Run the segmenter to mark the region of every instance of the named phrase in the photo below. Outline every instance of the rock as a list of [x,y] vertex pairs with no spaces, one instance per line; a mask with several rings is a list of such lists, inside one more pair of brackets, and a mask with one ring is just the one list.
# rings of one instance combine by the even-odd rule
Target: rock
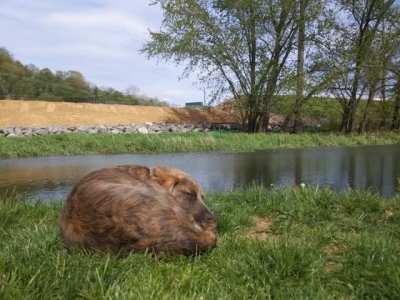
[[89,128],[87,131],[87,133],[92,134],[98,133],[99,132],[98,128]]
[[52,134],[58,134],[60,132],[60,128],[58,127],[52,127],[48,128],[49,133]]
[[138,127],[138,132],[142,134],[148,134],[149,132],[147,128],[145,127],[140,127],[139,129]]
[[138,132],[136,128],[134,127],[130,127],[126,129],[125,133],[137,133]]
[[14,133],[14,128],[4,128],[3,130],[3,134],[7,136],[7,135],[12,133],[13,135]]
[[109,132],[112,134],[120,134],[121,133],[118,129],[114,128],[112,128]]
[[98,133],[106,133],[108,129],[107,128],[106,126],[102,125],[98,126],[97,129]]
[[156,125],[152,127],[152,132],[156,133],[160,133],[162,130],[162,126],[161,126]]
[[59,134],[63,134],[68,133],[67,129],[65,128],[60,128],[60,129],[58,133]]
[[39,135],[45,135],[49,134],[49,130],[46,128],[38,128],[34,133],[34,134]]
[[87,132],[88,128],[87,126],[79,126],[77,129],[78,132],[82,132],[83,133]]
[[194,125],[192,124],[185,124],[184,123],[183,128],[187,129],[192,130],[194,129]]
[[179,127],[179,123],[178,125],[172,124],[170,124],[168,130],[170,132],[177,132],[181,131]]
[[20,128],[16,128],[14,129],[14,133],[17,137],[18,136],[22,135],[22,130]]
[[22,134],[26,136],[28,136],[32,135],[32,129],[30,128],[23,128],[22,130]]

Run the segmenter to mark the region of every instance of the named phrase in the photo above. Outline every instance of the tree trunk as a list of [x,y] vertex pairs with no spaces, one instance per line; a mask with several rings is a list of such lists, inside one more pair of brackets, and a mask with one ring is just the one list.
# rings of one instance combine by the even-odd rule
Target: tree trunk
[[260,119],[259,127],[259,131],[265,132],[269,131],[268,130],[270,119],[270,113],[269,111],[265,111],[262,115]]
[[391,129],[393,130],[396,129],[400,129],[400,75],[399,75],[397,80],[396,89],[395,99],[393,109],[393,113]]
[[292,110],[288,112],[283,122],[282,127],[283,129],[284,127],[284,129],[289,131],[291,126],[292,126],[291,122],[293,118],[293,110]]
[[250,101],[247,105],[247,131],[249,133],[254,133],[258,131],[258,123],[260,115],[257,105],[255,105],[256,100],[255,97],[254,97],[250,95]]
[[247,38],[249,56],[250,72],[250,105],[249,109],[252,111],[250,123],[249,132],[253,133],[257,131],[257,126],[258,112],[253,110],[257,110],[258,105],[257,104],[257,99],[255,95],[256,91],[256,65],[257,67],[256,58],[257,51],[256,36],[256,25],[254,15],[254,9],[251,5],[251,22],[250,33]]
[[360,69],[360,65],[361,64],[357,63],[356,69],[352,85],[351,96],[349,100],[347,117],[344,124],[344,128],[343,129],[345,133],[351,133],[353,130],[354,121],[358,104],[357,95],[358,90],[359,86],[360,75],[361,75]]
[[251,111],[248,115],[247,124],[247,132],[250,133],[255,133],[257,130],[257,121],[258,117],[256,113],[252,112]]
[[373,86],[372,88],[371,86],[369,93],[368,98],[365,109],[363,113],[362,119],[360,123],[359,130],[358,129],[359,134],[363,133],[366,129],[367,121],[368,110],[374,98],[375,94],[375,86]]
[[340,132],[344,132],[346,127],[347,121],[348,123],[349,110],[349,106],[346,102],[343,106],[342,120],[341,123],[340,128]]
[[365,42],[365,35],[368,28],[368,25],[371,20],[364,20],[363,26],[360,25],[360,30],[358,36],[356,48],[355,65],[354,76],[351,85],[351,91],[350,98],[347,104],[348,106],[347,111],[347,115],[343,125],[342,131],[346,133],[351,133],[353,130],[354,119],[355,117],[358,104],[358,93],[360,82],[361,76],[362,66],[365,60],[365,55],[366,49],[363,49],[367,46]]
[[298,125],[300,120],[301,114],[301,109],[304,99],[304,83],[305,79],[304,68],[305,44],[305,0],[298,0],[299,4],[298,27],[298,39],[297,72],[296,97],[293,114],[294,117],[293,122],[292,133],[296,133],[298,130]]
[[275,77],[273,78],[269,81],[266,93],[263,100],[263,110],[261,114],[260,115],[259,131],[267,132],[269,127],[271,111],[271,106],[276,88],[277,80],[277,76],[273,76]]

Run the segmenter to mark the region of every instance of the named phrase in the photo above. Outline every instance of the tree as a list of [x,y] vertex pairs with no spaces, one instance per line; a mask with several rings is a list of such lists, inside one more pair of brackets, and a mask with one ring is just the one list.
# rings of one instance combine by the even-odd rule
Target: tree
[[300,111],[302,104],[304,100],[304,90],[305,74],[304,70],[305,50],[305,42],[306,36],[305,32],[306,28],[306,14],[305,12],[308,0],[298,0],[298,5],[299,9],[298,16],[298,28],[297,51],[297,71],[296,94],[296,98],[294,106],[294,120],[292,130],[294,134],[297,130],[297,128],[300,117]]
[[295,101],[293,109],[287,116],[285,120],[285,127],[291,126],[291,132],[297,132],[301,118],[302,108],[305,102],[326,89],[336,75],[337,71],[327,58],[327,53],[330,49],[331,37],[334,33],[333,28],[333,13],[329,6],[329,0],[297,0],[297,21],[298,25],[297,38],[297,52]]
[[338,21],[340,40],[338,44],[337,51],[339,54],[336,58],[343,67],[343,71],[341,79],[337,81],[334,90],[338,99],[342,105],[343,111],[341,126],[341,131],[348,133],[353,130],[356,112],[361,98],[365,95],[366,87],[366,82],[362,76],[363,69],[367,61],[370,50],[381,22],[386,18],[396,0],[337,0],[342,12]]
[[11,54],[4,48],[0,48],[0,97],[6,97],[13,98],[15,95],[15,88],[20,80],[25,74],[25,70],[23,66],[19,62],[15,61]]
[[190,0],[186,1],[176,0],[159,0],[154,2],[161,6],[164,15],[160,32],[151,32],[151,39],[145,45],[143,50],[150,57],[158,57],[186,64],[185,74],[197,70],[201,79],[213,84],[215,95],[227,92],[231,94],[239,105],[243,122],[249,132],[264,130],[268,128],[272,102],[281,82],[289,56],[292,51],[295,40],[297,27],[296,16],[296,1],[292,0]]
[[[376,33],[376,37],[371,45],[368,55],[368,61],[364,64],[362,74],[365,79],[368,95],[358,130],[360,134],[365,131],[368,123],[368,112],[379,90],[381,95],[380,104],[382,119],[380,122],[380,126],[384,127],[386,122],[386,97],[388,85],[388,74],[400,43],[400,37],[399,18],[400,16],[396,10],[392,10],[390,14],[385,19],[378,28]],[[395,73],[394,68],[391,73]],[[390,81],[394,81],[392,78]]]
[[[400,46],[400,37],[399,35],[395,49],[395,53],[392,58],[389,69],[391,74],[393,75],[394,88],[393,91],[393,104],[392,115],[391,128],[392,130],[396,129],[400,129]],[[400,31],[400,23],[398,28]]]
[[400,129],[400,72],[398,72],[396,85],[395,90],[394,99],[393,110],[393,114],[391,127],[392,131],[394,129]]

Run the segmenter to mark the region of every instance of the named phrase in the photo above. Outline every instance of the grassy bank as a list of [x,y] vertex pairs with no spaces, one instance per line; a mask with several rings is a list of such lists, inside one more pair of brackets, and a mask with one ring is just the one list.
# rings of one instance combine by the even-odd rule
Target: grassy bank
[[267,134],[223,133],[206,133],[145,135],[137,134],[117,135],[95,134],[96,135],[82,134],[54,135],[17,138],[0,138],[0,158],[58,155],[132,153],[151,153],[174,152],[227,151],[240,152],[279,148],[293,148],[319,146],[339,146],[389,144],[400,144],[400,134],[392,132],[371,133],[367,135],[342,135],[321,133],[317,134],[302,134],[294,135],[282,133]]
[[53,299],[57,298],[116,299],[159,299],[164,298],[191,299],[264,299],[270,297],[281,299],[300,299],[305,298],[322,299],[383,298],[400,298],[400,198],[387,200],[365,192],[355,192],[339,195],[329,191],[311,189],[267,191],[257,188],[246,191],[212,195],[208,202],[219,218],[220,243],[216,249],[198,258],[177,257],[156,259],[143,254],[133,254],[125,258],[96,254],[86,254],[80,251],[67,254],[63,249],[57,234],[57,217],[60,204],[25,204],[3,199],[0,206],[0,299]]

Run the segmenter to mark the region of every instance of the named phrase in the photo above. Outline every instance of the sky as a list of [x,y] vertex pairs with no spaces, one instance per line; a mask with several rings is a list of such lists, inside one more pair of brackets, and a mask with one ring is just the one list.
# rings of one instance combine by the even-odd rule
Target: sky
[[161,99],[175,105],[182,105],[187,101],[203,101],[203,93],[195,78],[181,79],[183,67],[155,59],[149,60],[144,54],[138,53],[149,36],[149,30],[159,30],[162,16],[161,9],[157,6],[149,6],[150,0],[0,0],[0,47],[5,47],[19,60],[25,64],[33,64],[41,68],[47,67],[53,70],[78,70],[92,83],[102,87],[112,87],[123,91],[133,86],[138,87],[143,94]]

